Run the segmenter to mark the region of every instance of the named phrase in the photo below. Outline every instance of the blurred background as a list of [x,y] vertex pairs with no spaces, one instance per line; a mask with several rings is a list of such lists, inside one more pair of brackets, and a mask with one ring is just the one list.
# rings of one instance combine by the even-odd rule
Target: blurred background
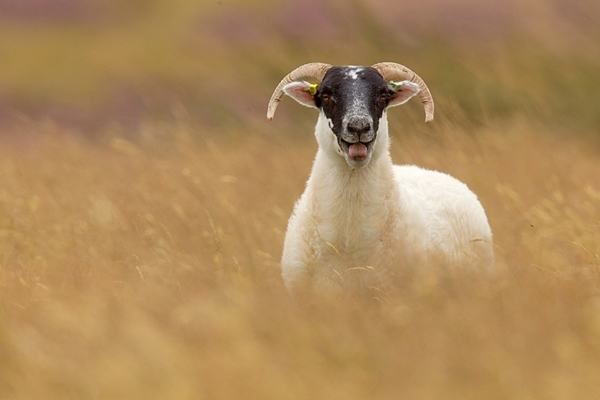
[[[600,4],[592,0],[505,0],[501,1],[449,0],[400,1],[378,0],[283,0],[214,0],[135,0],[127,1],[95,0],[0,0],[0,124],[6,125],[24,118],[46,118],[80,128],[87,135],[104,128],[109,121],[125,125],[131,133],[143,117],[167,120],[183,108],[199,125],[221,129],[265,123],[265,105],[274,87],[285,74],[302,63],[316,61],[338,64],[370,65],[380,61],[395,61],[406,65],[426,79],[438,104],[437,118],[461,118],[476,123],[523,114],[557,130],[598,134],[600,127],[600,72]],[[282,107],[280,115],[292,118],[300,112]]]
[[[0,399],[356,399],[600,399],[600,1],[589,0],[0,0]],[[390,112],[391,155],[396,164],[413,164],[449,173],[466,183],[480,197],[494,233],[497,272],[492,279],[476,274],[427,274],[411,277],[392,291],[374,290],[372,299],[320,297],[309,307],[291,302],[281,280],[279,264],[287,221],[309,175],[317,145],[312,135],[317,113],[284,98],[273,122],[266,119],[266,104],[280,79],[300,64],[315,62],[362,65],[391,60],[408,66],[426,81],[437,104],[434,122],[425,126],[422,107],[416,99]]]

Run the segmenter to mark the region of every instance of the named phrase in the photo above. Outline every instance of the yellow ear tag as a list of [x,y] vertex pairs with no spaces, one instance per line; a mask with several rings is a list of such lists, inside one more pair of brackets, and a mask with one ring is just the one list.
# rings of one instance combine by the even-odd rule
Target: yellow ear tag
[[317,89],[319,85],[320,84],[310,84],[309,87],[309,92],[313,98],[315,96]]

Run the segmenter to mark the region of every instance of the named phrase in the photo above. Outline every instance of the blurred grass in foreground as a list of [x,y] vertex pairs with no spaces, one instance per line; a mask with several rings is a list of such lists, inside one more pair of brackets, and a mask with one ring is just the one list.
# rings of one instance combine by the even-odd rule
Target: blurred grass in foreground
[[[0,398],[242,399],[566,399],[599,397],[600,353],[600,158],[598,3],[589,0],[405,2],[370,1],[200,2],[82,2],[69,12],[31,15],[18,0],[0,0],[0,314]],[[274,123],[265,122],[266,103],[278,79],[302,62],[319,61],[341,64],[368,64],[385,60],[403,62],[428,82],[436,100],[436,122],[424,127],[421,107],[414,101],[390,112],[393,160],[445,171],[466,182],[482,200],[495,235],[498,276],[490,281],[476,275],[436,276],[408,279],[400,289],[368,304],[355,299],[320,298],[314,306],[292,304],[282,286],[278,264],[287,218],[306,181],[316,147],[312,135],[315,113],[284,99]]]
[[599,143],[547,136],[529,121],[514,120],[471,135],[458,125],[443,124],[435,136],[422,132],[396,134],[392,149],[395,162],[414,163],[448,172],[467,182],[482,200],[494,229],[499,274],[491,281],[477,275],[437,276],[409,279],[397,293],[385,293],[374,305],[347,298],[318,298],[316,307],[293,306],[281,284],[278,264],[286,221],[308,175],[315,145],[310,137],[294,140],[274,135],[221,136],[188,123],[144,125],[136,145],[120,136],[106,135],[95,143],[80,140],[51,125],[22,125],[17,133],[21,140],[5,143],[0,152],[0,391],[2,399],[37,398],[209,399],[306,399],[487,398],[557,399],[590,398],[600,395],[597,380],[600,369],[600,191],[597,175],[600,165]]

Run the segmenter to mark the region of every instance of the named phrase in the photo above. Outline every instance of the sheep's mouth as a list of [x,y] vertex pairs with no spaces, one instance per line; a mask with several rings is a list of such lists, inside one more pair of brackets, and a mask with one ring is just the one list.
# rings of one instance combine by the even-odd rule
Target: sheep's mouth
[[357,161],[362,161],[367,159],[371,151],[374,140],[367,142],[361,142],[351,143],[344,140],[340,138],[340,145],[342,149],[352,160]]

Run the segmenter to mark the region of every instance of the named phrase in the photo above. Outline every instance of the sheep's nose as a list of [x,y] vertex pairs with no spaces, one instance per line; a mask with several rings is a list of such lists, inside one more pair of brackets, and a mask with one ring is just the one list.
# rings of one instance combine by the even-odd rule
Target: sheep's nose
[[348,132],[355,134],[359,137],[363,134],[369,132],[371,129],[371,124],[367,119],[363,118],[354,118],[348,122],[347,127]]

